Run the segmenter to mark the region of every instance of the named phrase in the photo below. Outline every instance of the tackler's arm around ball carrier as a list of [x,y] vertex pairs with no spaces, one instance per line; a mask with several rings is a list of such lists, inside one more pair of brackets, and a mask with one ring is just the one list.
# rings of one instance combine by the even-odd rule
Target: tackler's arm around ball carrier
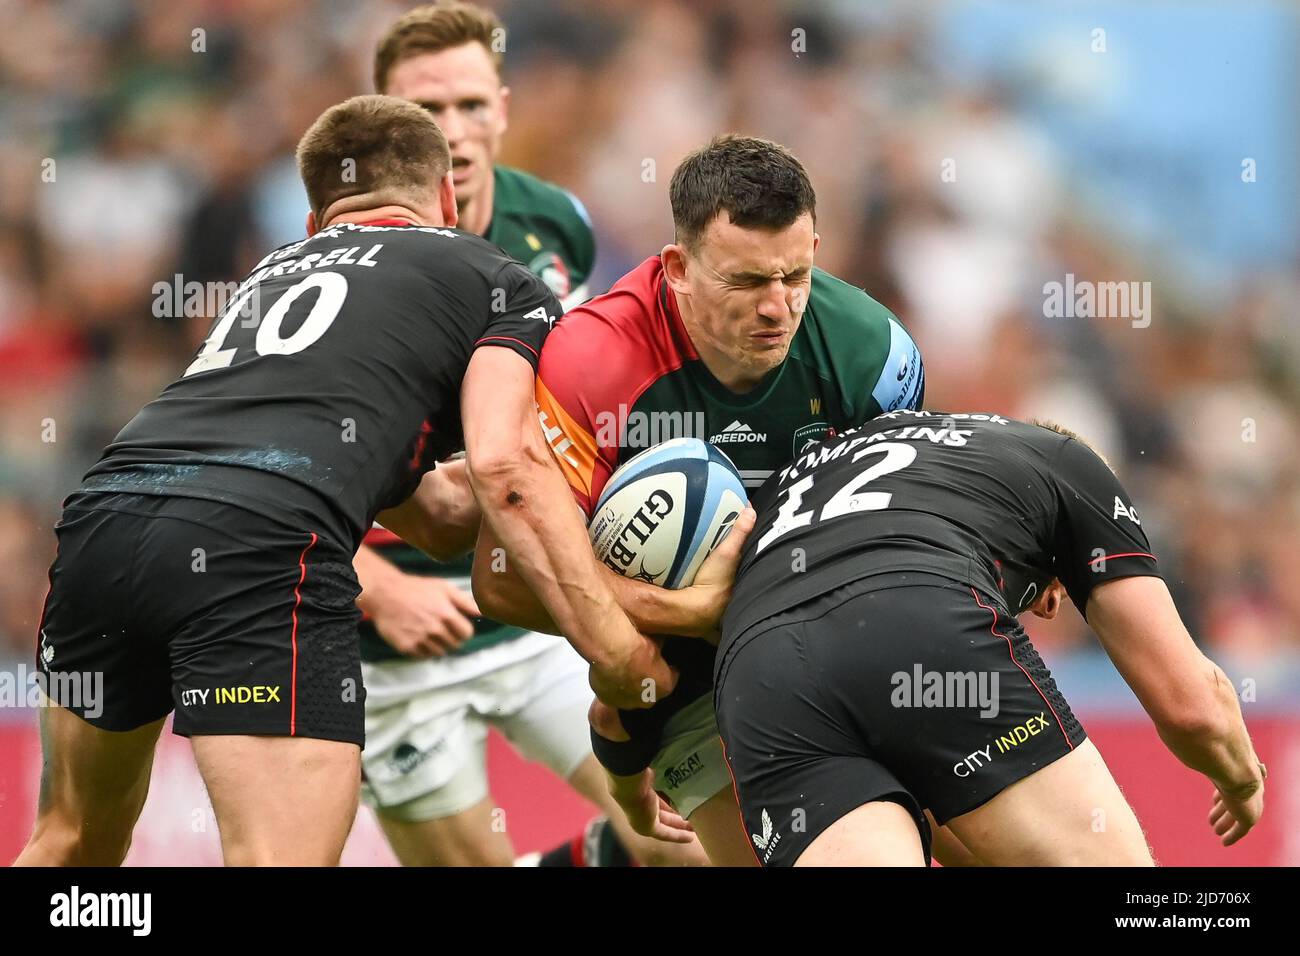
[[[746,538],[756,518],[752,509],[743,510],[731,532],[705,560],[691,586],[673,590],[623,576],[601,564],[601,575],[634,625],[645,633],[698,637],[717,643],[717,627],[730,599],[731,586]],[[473,592],[483,611],[495,619],[529,629],[561,633],[535,593],[518,572],[507,551],[506,560],[500,561],[501,541],[485,521],[480,530],[473,573]]]
[[482,514],[470,484],[465,457],[452,457],[427,473],[414,493],[400,505],[379,513],[375,519],[378,523],[438,561],[448,561],[465,554],[472,549],[478,534]]
[[531,367],[505,349],[481,350],[471,360],[461,396],[469,478],[484,515],[480,537],[486,529],[507,549],[513,566],[550,612],[556,626],[591,666],[591,683],[598,696],[617,707],[642,707],[642,686],[648,680],[665,693],[676,681],[655,643],[637,631],[617,603],[586,541],[585,529],[575,510],[566,506],[570,494],[538,427],[532,404],[533,376]]

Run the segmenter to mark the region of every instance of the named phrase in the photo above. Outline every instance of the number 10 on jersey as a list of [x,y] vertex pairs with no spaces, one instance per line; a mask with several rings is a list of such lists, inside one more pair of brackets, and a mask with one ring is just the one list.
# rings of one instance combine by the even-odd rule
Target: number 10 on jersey
[[[335,320],[347,296],[348,284],[344,276],[333,271],[311,274],[286,290],[275,302],[256,327],[256,334],[253,346],[258,356],[293,354],[302,351],[320,339]],[[224,347],[238,317],[251,297],[262,289],[260,283],[254,283],[230,301],[196,357],[186,370],[183,377],[202,372],[230,366],[240,346]],[[313,289],[320,290],[308,314],[296,331],[286,337],[281,336],[280,329],[290,307],[304,294]]]

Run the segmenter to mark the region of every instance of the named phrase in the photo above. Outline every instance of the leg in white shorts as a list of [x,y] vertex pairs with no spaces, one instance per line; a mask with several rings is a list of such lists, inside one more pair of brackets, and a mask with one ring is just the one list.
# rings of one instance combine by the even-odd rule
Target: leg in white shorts
[[467,655],[417,661],[396,661],[364,665],[367,699],[363,797],[376,811],[400,858],[407,863],[508,863],[513,856],[508,839],[492,812],[486,768],[486,743],[489,727],[497,727],[526,759],[542,763],[566,780],[591,753],[585,714],[591,698],[586,664],[562,638],[540,634],[529,634]]

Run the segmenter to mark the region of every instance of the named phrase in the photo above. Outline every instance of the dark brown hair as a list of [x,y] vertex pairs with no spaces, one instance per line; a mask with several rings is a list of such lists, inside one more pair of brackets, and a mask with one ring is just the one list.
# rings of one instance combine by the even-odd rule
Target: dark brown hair
[[710,222],[725,209],[734,224],[744,228],[780,229],[788,226],[806,212],[815,218],[815,193],[806,172],[798,159],[783,146],[764,139],[729,135],[718,138],[687,156],[674,172],[669,191],[677,242],[693,250]]
[[325,111],[302,137],[297,149],[298,168],[318,223],[326,209],[337,200],[354,195],[372,194],[381,202],[426,201],[451,166],[448,142],[433,118],[419,106],[396,97],[369,95],[354,97]]
[[436,52],[470,43],[479,43],[487,50],[498,73],[501,69],[504,28],[501,22],[491,10],[469,3],[452,2],[428,4],[410,10],[393,24],[380,41],[374,57],[374,88],[381,93],[386,91],[390,72],[397,63],[421,53]]

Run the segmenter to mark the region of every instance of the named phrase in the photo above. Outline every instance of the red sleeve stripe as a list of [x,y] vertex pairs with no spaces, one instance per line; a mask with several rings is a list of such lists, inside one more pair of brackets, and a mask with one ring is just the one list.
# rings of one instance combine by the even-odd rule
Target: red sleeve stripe
[[486,342],[499,341],[508,341],[521,345],[529,351],[535,356],[539,355],[536,349],[524,342],[515,338],[503,336],[490,336],[479,339],[475,344],[475,347]]
[[1129,557],[1144,557],[1149,558],[1154,561],[1158,561],[1155,555],[1143,552],[1131,552],[1125,553],[1103,555],[1088,562],[1091,565],[1110,560]]

